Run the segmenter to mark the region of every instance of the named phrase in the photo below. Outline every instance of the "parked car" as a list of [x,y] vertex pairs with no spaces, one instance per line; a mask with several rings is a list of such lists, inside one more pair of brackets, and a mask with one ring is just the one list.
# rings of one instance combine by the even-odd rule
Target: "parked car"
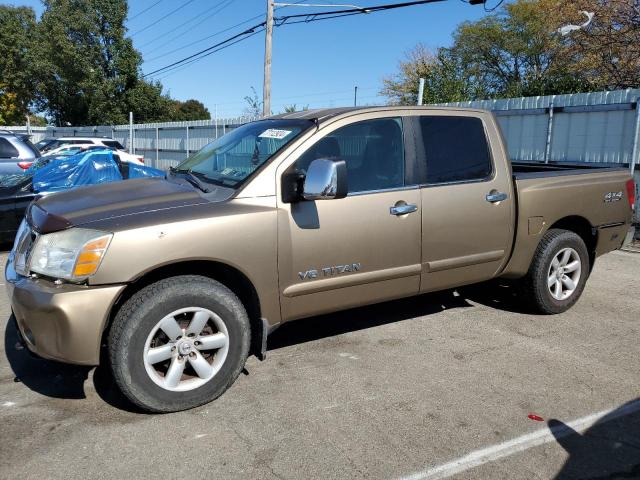
[[117,153],[120,160],[138,165],[145,165],[140,159],[142,157],[118,150],[112,147],[107,147],[102,145],[92,144],[67,144],[62,146],[49,150],[44,154],[47,155],[68,156],[76,154],[84,151],[107,148]]
[[148,167],[130,164],[119,159],[119,155],[103,147],[97,146],[73,156],[47,155],[41,157],[23,174],[10,175],[0,178],[0,245],[12,241],[28,206],[33,200],[57,192],[83,186],[144,177],[164,176],[164,172]]
[[57,138],[53,137],[45,137],[45,138],[35,143],[35,147],[42,153],[46,152],[48,149],[49,145],[51,145],[55,142],[57,142]]
[[543,315],[564,312],[580,298],[596,257],[621,247],[631,226],[634,183],[626,169],[511,163],[494,115],[481,110],[402,106],[316,110],[287,114],[243,125],[203,148],[161,179],[145,179],[94,186],[44,197],[31,204],[6,265],[6,283],[17,325],[29,349],[44,357],[75,364],[96,365],[105,357],[118,387],[135,405],[155,413],[182,410],[206,403],[222,394],[242,371],[249,352],[264,359],[268,334],[285,322],[328,312],[500,278],[520,281],[525,299]]
[[140,155],[135,155],[128,153],[123,145],[118,141],[110,138],[102,137],[61,137],[59,138],[45,138],[35,146],[41,145],[39,148],[42,153],[47,153],[64,146],[83,146],[94,145],[106,147],[117,151],[121,160],[127,162],[144,165],[144,156]]
[[0,130],[0,177],[10,174],[14,174],[22,172],[30,167],[34,160],[40,156],[40,153],[30,141],[28,135],[18,134],[5,130]]

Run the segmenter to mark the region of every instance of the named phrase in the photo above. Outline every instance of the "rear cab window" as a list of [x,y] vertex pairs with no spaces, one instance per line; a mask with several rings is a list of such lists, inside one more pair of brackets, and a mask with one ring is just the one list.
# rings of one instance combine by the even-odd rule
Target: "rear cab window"
[[422,184],[433,185],[452,183],[477,182],[487,180],[492,176],[493,170],[492,160],[484,126],[480,118],[468,116],[442,116],[434,115],[417,117],[416,140],[417,159]]

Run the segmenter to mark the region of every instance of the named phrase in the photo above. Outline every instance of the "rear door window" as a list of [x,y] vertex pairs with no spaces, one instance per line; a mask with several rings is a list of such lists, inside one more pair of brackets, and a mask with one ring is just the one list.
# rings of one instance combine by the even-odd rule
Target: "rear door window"
[[5,138],[0,138],[0,158],[15,158],[19,156],[19,151]]
[[490,152],[482,120],[476,117],[454,116],[424,116],[419,118],[418,136],[422,137],[417,142],[419,161],[426,162],[426,184],[432,184],[477,181],[488,179],[491,175],[493,170]]

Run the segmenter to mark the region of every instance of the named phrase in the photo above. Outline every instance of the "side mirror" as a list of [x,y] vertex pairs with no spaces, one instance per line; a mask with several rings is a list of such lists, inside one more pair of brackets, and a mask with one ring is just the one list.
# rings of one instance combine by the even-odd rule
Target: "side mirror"
[[343,160],[321,159],[316,159],[311,162],[308,168],[304,182],[303,195],[304,199],[309,200],[322,200],[346,198],[348,191],[346,162]]

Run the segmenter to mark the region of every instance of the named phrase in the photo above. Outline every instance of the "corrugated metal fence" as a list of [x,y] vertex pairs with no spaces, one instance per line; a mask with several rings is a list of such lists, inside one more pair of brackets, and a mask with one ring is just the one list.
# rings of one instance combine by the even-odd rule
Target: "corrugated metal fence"
[[551,96],[529,97],[449,103],[443,105],[479,108],[490,110],[496,114],[506,138],[511,158],[515,160],[544,162],[568,161],[616,163],[629,165],[633,158],[635,164],[640,163],[640,153],[638,149],[640,122],[640,111],[638,104],[640,89]]
[[[145,163],[156,168],[165,169],[176,164],[215,139],[245,123],[255,119],[248,117],[237,117],[225,119],[141,124],[133,124],[133,153],[145,156]],[[106,136],[117,140],[128,148],[130,141],[129,125],[118,125],[114,126],[58,127],[32,127],[31,132],[34,143],[46,137],[99,136]],[[4,128],[17,132],[26,133],[26,126],[9,126]]]
[[[444,105],[481,108],[494,111],[503,129],[512,159],[524,161],[559,161],[608,162],[627,165],[640,163],[640,152],[638,146],[640,134],[640,111],[638,104],[640,88],[619,91],[475,101],[452,103]],[[133,125],[133,144],[135,153],[144,155],[147,164],[161,168],[176,164],[201,147],[230,130],[253,119],[245,117],[236,118],[185,122],[138,124]],[[46,136],[72,136],[103,135],[113,137],[125,145],[129,144],[129,125],[74,127],[33,127],[32,132],[36,141]],[[25,127],[5,127],[17,131],[26,131]]]

